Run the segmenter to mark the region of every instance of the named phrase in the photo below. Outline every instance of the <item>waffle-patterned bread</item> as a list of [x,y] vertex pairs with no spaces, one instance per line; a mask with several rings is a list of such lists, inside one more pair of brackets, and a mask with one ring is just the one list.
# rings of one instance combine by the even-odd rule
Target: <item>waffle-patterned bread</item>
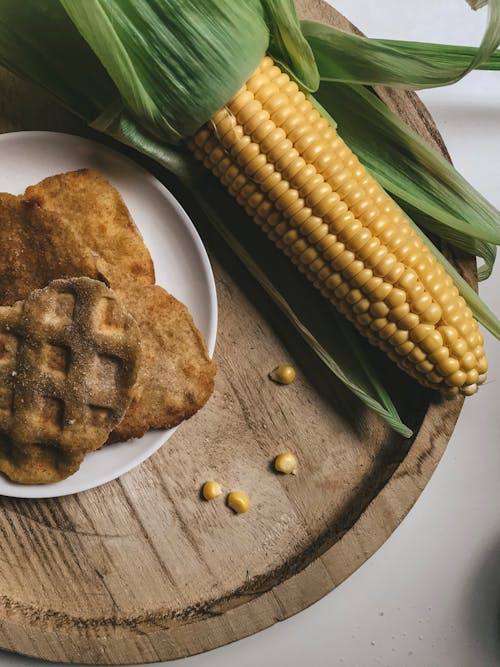
[[111,430],[121,421],[129,404],[137,374],[140,342],[137,324],[125,310],[114,293],[100,282],[86,277],[52,281],[46,288],[32,292],[26,299],[8,307],[0,307],[0,470],[14,481],[29,484],[54,482],[65,478],[77,470],[86,452],[99,448],[106,440]]

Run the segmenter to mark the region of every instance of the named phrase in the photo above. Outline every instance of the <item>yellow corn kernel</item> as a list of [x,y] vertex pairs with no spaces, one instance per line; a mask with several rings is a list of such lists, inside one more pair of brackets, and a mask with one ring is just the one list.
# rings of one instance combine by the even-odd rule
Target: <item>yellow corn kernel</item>
[[479,380],[479,375],[478,371],[474,368],[467,373],[466,385],[471,385],[476,384]]
[[408,356],[409,360],[413,363],[419,363],[425,360],[426,359],[426,355],[420,348],[414,347],[408,354]]
[[416,365],[417,370],[427,375],[428,373],[432,372],[434,368],[433,364],[426,360]]
[[448,376],[451,375],[460,369],[460,364],[458,360],[452,357],[449,357],[437,363],[439,372],[444,376]]
[[450,386],[456,386],[461,387],[466,382],[467,376],[464,371],[459,370],[454,373],[446,377],[446,383]]
[[462,393],[467,396],[470,396],[476,393],[478,388],[476,383],[472,383],[467,385],[462,389]]
[[280,365],[273,370],[269,374],[269,378],[275,382],[280,384],[287,385],[291,383],[295,380],[296,376],[296,372],[294,367],[290,365]]
[[289,452],[279,454],[274,461],[274,467],[276,471],[286,474],[291,474],[295,475],[297,471],[298,462],[296,457],[293,453]]
[[415,349],[415,344],[410,341],[406,341],[406,342],[399,345],[395,348],[395,350],[397,354],[406,358],[409,358],[410,353]]
[[250,502],[249,498],[245,492],[237,490],[232,491],[228,494],[227,501],[228,506],[236,513],[243,513],[247,512],[250,506]]
[[221,495],[222,491],[221,485],[215,481],[208,481],[203,484],[202,490],[202,494],[205,500],[209,501],[214,499]]
[[438,348],[434,351],[428,355],[430,361],[435,364],[441,363],[449,358],[450,355],[447,347],[443,346]]

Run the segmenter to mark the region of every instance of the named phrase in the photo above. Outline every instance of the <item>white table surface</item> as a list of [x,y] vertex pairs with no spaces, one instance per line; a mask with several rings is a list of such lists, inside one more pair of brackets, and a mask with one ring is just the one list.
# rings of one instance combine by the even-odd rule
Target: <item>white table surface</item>
[[[167,664],[185,667],[364,667],[494,667],[500,664],[500,413],[497,395],[500,372],[500,346],[488,336],[486,342],[490,363],[490,380],[475,397],[468,399],[448,447],[436,471],[411,512],[386,543],[359,570],[333,592],[307,610],[252,637],[199,656]],[[500,209],[500,73],[477,72],[453,87],[421,93],[441,131],[457,168]],[[486,17],[484,10],[474,14],[463,0],[332,0],[334,5],[370,36],[469,44],[479,44]],[[480,292],[496,312],[500,312],[500,267]],[[47,663],[0,652],[0,667],[32,667]]]

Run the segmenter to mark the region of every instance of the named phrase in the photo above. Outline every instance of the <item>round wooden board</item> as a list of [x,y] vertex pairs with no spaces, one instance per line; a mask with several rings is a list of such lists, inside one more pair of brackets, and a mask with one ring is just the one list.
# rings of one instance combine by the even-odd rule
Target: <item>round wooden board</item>
[[[0,561],[0,647],[54,661],[111,664],[154,662],[202,652],[252,634],[305,608],[333,589],[365,561],[394,530],[422,492],[448,442],[462,405],[460,399],[442,402],[397,372],[390,381],[402,415],[416,432],[411,442],[393,434],[380,420],[354,402],[340,386],[335,388],[335,403],[314,387],[302,372],[295,384],[282,388],[268,381],[265,374],[279,362],[289,358],[294,341],[287,337],[287,348],[271,327],[270,307],[265,300],[248,299],[245,280],[221,253],[212,254],[220,305],[220,324],[216,356],[219,368],[215,394],[206,408],[179,429],[171,441],[143,465],[115,482],[76,496],[36,501],[0,499],[1,556]],[[57,107],[38,90],[2,71],[0,75],[0,131],[43,129],[89,134],[79,121]],[[412,93],[379,91],[384,100],[431,143],[447,154],[428,112]],[[245,488],[253,503],[247,515],[234,516],[221,499],[209,504],[199,499],[200,484],[208,478],[219,479],[226,488]],[[352,30],[350,24],[320,0],[304,0],[300,5],[302,15]],[[294,449],[301,463],[298,477],[276,476],[269,467],[274,455],[282,449]],[[473,264],[461,264],[473,280]],[[205,241],[214,244],[208,232]]]

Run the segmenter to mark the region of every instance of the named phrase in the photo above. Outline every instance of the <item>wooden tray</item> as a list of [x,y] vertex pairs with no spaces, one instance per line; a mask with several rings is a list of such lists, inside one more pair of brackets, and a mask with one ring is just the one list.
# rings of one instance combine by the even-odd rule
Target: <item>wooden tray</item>
[[[326,594],[362,564],[390,535],[419,496],[445,448],[461,408],[461,399],[441,402],[396,371],[391,392],[400,397],[398,408],[417,435],[411,442],[394,435],[374,416],[354,402],[341,387],[335,387],[335,404],[314,388],[303,371],[295,384],[282,388],[266,380],[267,371],[291,356],[268,322],[273,320],[269,304],[260,298],[247,299],[245,276],[220,253],[212,256],[218,285],[220,324],[216,356],[219,366],[216,393],[206,408],[182,427],[165,447],[134,471],[112,483],[80,495],[47,501],[0,500],[1,555],[0,560],[0,647],[54,661],[112,664],[150,662],[187,656],[231,642],[262,629],[301,610]],[[0,131],[47,129],[89,134],[80,122],[54,105],[39,91],[2,71],[0,77]],[[427,139],[446,154],[445,147],[427,111],[414,94],[381,91],[381,97]],[[227,488],[244,488],[253,504],[250,513],[235,517],[223,502],[203,503],[198,496],[201,483],[209,478],[219,479]],[[269,467],[274,455],[284,449],[293,449],[301,460],[298,477],[276,476]],[[350,24],[319,0],[301,2],[302,14],[352,30]],[[473,277],[472,262],[467,265],[469,277]]]

